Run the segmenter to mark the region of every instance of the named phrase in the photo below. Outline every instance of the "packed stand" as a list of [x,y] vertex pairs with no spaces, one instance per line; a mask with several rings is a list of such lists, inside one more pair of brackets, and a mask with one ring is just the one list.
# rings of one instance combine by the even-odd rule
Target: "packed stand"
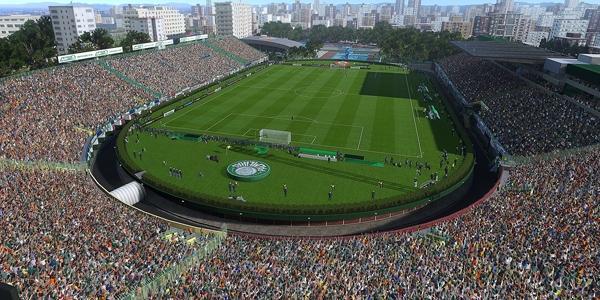
[[[254,299],[273,299],[286,298],[297,299],[392,298],[421,299],[425,298],[506,299],[532,299],[573,298],[594,299],[600,296],[600,234],[598,225],[600,185],[600,173],[596,171],[600,162],[600,150],[591,153],[533,163],[516,168],[511,174],[512,187],[499,193],[457,219],[432,228],[429,232],[403,235],[390,234],[358,237],[345,240],[271,240],[230,236],[206,263],[198,265],[154,295],[155,299],[213,298]],[[533,186],[533,193],[522,186]]]
[[229,36],[220,38],[211,42],[221,48],[249,62],[253,62],[265,57],[265,54],[247,45],[233,36]]
[[490,61],[483,60],[464,54],[459,54],[447,58],[441,61],[440,64],[446,73],[467,100],[472,102],[483,101],[487,104],[487,100],[500,93],[506,93],[512,90],[522,88],[525,84],[507,72],[499,68]]
[[483,101],[490,111],[482,111],[481,116],[495,136],[511,155],[530,155],[548,152],[560,149],[574,148],[600,143],[600,120],[582,108],[570,102],[555,94],[545,93],[538,89],[525,85],[522,81],[496,66],[490,62],[461,54],[444,59],[441,63],[449,78],[468,101],[473,102]]
[[23,170],[5,169],[0,172],[0,247],[0,281],[17,287],[21,299],[90,299],[118,295],[136,288],[142,280],[151,278],[193,252],[195,246],[186,242],[185,233],[165,239],[166,224],[153,217],[147,216],[121,204],[99,192],[84,172]]
[[99,125],[110,117],[150,100],[150,96],[113,75],[94,62],[89,63],[81,63],[39,71],[27,76],[8,78],[0,82],[0,158],[28,160],[44,160],[66,162],[74,162],[79,160],[86,139]]
[[153,50],[149,52],[115,58],[108,60],[110,65],[128,77],[139,82],[147,87],[164,95],[172,97],[182,90],[213,81],[221,76],[225,76],[240,68],[239,64],[229,58],[215,52],[201,42],[189,45],[171,47],[163,50]]

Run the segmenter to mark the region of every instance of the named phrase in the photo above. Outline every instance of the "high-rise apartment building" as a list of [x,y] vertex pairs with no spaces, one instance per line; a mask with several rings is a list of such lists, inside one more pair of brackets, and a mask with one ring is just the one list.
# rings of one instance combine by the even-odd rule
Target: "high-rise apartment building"
[[565,7],[571,9],[569,8],[574,8],[578,6],[579,4],[579,0],[565,0]]
[[25,15],[8,15],[6,16],[0,16],[0,38],[4,38],[9,36],[20,29],[24,24],[26,22],[30,20],[37,21],[41,16]]
[[218,35],[232,35],[238,38],[243,38],[252,35],[252,13],[251,6],[243,3],[225,2],[217,2],[215,5],[215,11],[216,31]]
[[57,47],[57,52],[60,54],[67,54],[70,46],[77,41],[79,36],[86,32],[93,32],[96,28],[94,11],[91,7],[83,6],[66,5],[68,6],[49,6],[50,18],[51,16],[55,36],[55,40]]
[[421,7],[421,0],[408,0],[407,8],[411,9],[412,11],[412,15],[417,16],[419,16],[419,14]]
[[489,34],[493,36],[498,37],[506,38],[512,41],[522,41],[526,40],[529,31],[531,26],[531,21],[528,17],[521,14],[515,13],[493,13],[489,15],[491,16]]
[[125,30],[135,30],[148,33],[153,40],[154,41],[168,38],[168,36],[180,34],[186,32],[185,21],[185,17],[176,9],[164,6],[135,6],[129,5],[123,9],[124,23]]
[[464,39],[471,37],[473,30],[473,23],[466,21],[452,20],[448,22],[442,22],[441,30],[444,31],[455,32],[459,32]]
[[549,35],[549,39],[558,38],[564,38],[570,36],[574,36],[585,37],[589,24],[589,20],[581,19],[555,19],[551,30]]
[[514,10],[514,0],[497,0],[497,1],[494,12],[499,13],[505,14]]
[[396,0],[395,5],[395,14],[398,15],[402,15],[404,12],[405,0]]

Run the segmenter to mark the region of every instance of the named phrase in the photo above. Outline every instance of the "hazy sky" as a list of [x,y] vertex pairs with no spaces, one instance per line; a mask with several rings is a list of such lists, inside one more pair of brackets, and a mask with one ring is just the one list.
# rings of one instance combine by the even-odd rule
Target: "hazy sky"
[[[72,2],[83,3],[108,4],[114,5],[117,4],[150,4],[173,3],[197,3],[204,4],[207,0],[78,0]],[[495,0],[422,0],[422,5],[430,5],[434,4],[443,5],[464,5],[488,3],[495,3]],[[6,4],[17,5],[20,3],[34,3],[45,2],[68,3],[72,1],[68,0],[0,0],[0,4]],[[351,3],[372,3],[395,2],[395,0],[319,0],[323,3],[344,3],[347,1]],[[265,4],[273,2],[286,2],[290,3],[294,0],[243,0],[243,2],[253,4]],[[560,0],[530,0],[525,2],[531,3],[556,2],[564,2]],[[600,4],[600,0],[585,0],[586,3]],[[301,0],[301,2],[312,2],[312,0]],[[213,2],[226,1],[224,0],[213,0]]]

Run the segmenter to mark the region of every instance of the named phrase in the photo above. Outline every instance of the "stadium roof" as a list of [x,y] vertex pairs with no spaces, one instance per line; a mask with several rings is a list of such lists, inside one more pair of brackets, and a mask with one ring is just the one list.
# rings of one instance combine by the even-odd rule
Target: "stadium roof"
[[518,43],[498,41],[452,41],[451,43],[472,56],[484,59],[490,59],[500,61],[531,64],[543,64],[547,58],[570,58],[562,54],[536,47]]
[[272,37],[264,36],[250,36],[248,37],[242,38],[242,42],[243,41],[250,45],[256,45],[272,47],[277,48],[284,50],[288,50],[290,48],[295,47],[299,47],[304,46],[304,44],[291,40],[283,38]]

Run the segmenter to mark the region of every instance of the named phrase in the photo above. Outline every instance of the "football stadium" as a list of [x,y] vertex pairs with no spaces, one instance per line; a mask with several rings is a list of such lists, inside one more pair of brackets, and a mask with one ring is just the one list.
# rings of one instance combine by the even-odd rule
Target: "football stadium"
[[[353,55],[328,48],[304,60],[260,51],[234,37],[200,35],[132,46],[130,52],[102,50],[58,56],[56,66],[5,76],[0,83],[0,299],[190,299],[201,298],[254,299],[345,298],[540,298],[593,299],[600,296],[599,274],[600,115],[596,98],[549,88],[544,78],[554,69],[573,74],[565,80],[575,89],[597,92],[600,86],[593,79],[597,55],[569,58],[548,50],[502,41],[452,41],[452,53],[431,61],[384,61],[385,55]],[[588,67],[551,67],[568,59],[577,60]],[[270,49],[288,47],[279,38],[260,43]]]

